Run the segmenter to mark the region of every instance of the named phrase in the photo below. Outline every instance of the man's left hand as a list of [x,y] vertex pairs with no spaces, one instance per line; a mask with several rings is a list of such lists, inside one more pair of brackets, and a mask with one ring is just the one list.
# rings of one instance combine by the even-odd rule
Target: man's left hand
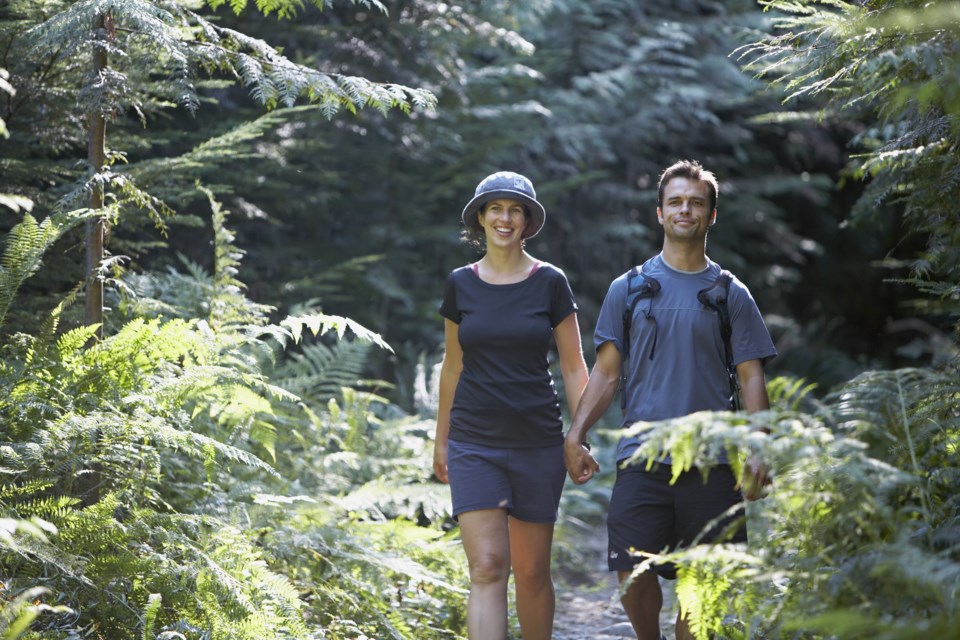
[[762,498],[767,494],[766,488],[771,483],[766,466],[763,463],[758,457],[753,456],[745,462],[743,474],[742,485],[744,497],[751,502]]

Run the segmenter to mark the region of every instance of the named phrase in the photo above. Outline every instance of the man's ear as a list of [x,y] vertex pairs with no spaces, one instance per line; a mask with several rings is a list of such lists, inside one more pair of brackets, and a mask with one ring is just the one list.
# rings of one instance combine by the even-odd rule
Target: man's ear
[[663,226],[663,219],[662,210],[659,206],[657,209],[657,219],[659,224]]
[[711,219],[710,220],[709,225],[712,226],[716,223],[717,214],[717,210],[715,209],[714,209],[711,215]]

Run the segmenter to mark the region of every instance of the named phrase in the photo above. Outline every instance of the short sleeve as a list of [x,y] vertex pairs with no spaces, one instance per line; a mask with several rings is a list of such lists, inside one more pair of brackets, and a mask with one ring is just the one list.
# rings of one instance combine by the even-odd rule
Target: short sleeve
[[612,282],[602,304],[594,334],[594,347],[598,352],[603,343],[613,342],[621,354],[625,353],[623,338],[623,316],[626,300],[626,275],[622,275]]
[[459,325],[461,321],[460,311],[457,303],[456,288],[454,274],[451,272],[448,276],[446,281],[443,298],[439,311],[442,316]]
[[568,280],[563,272],[558,269],[558,276],[555,278],[552,289],[551,312],[551,326],[554,328],[558,325],[569,315],[577,310],[577,307],[573,293]]
[[734,360],[736,364],[749,360],[758,359],[764,364],[776,356],[777,352],[761,314],[749,290],[739,280],[735,279],[731,282],[730,295],[730,308],[732,335],[731,342]]

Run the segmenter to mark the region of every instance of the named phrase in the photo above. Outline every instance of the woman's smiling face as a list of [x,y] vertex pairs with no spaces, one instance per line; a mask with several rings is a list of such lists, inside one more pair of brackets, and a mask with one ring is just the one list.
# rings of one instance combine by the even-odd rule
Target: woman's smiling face
[[528,224],[528,217],[525,206],[518,200],[504,198],[488,201],[478,214],[478,220],[485,233],[488,243],[493,242],[497,244],[508,244],[522,241],[522,235]]

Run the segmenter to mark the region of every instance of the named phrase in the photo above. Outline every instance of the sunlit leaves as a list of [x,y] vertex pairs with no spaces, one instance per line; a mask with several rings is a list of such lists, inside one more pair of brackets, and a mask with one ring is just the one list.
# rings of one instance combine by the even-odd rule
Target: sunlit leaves
[[[646,425],[645,442],[633,464],[657,460],[668,452],[675,462],[708,473],[711,457],[735,444],[741,455],[729,458],[736,473],[744,456],[753,454],[765,462],[774,478],[766,498],[747,506],[748,546],[724,544],[681,551],[661,557],[681,565],[677,596],[693,618],[691,626],[698,638],[710,632],[740,637],[775,637],[784,633],[836,633],[845,629],[851,637],[872,637],[890,640],[921,636],[929,629],[946,629],[957,622],[957,612],[948,604],[960,574],[960,564],[950,549],[956,548],[956,488],[960,478],[956,456],[958,387],[955,372],[941,373],[925,369],[867,372],[831,395],[810,415],[776,408],[746,417],[723,413],[698,413],[685,418]],[[794,390],[780,395],[779,404],[794,403],[799,384],[775,380],[772,388]],[[746,421],[769,430],[769,435],[744,429]],[[733,617],[737,628],[722,631]]]

